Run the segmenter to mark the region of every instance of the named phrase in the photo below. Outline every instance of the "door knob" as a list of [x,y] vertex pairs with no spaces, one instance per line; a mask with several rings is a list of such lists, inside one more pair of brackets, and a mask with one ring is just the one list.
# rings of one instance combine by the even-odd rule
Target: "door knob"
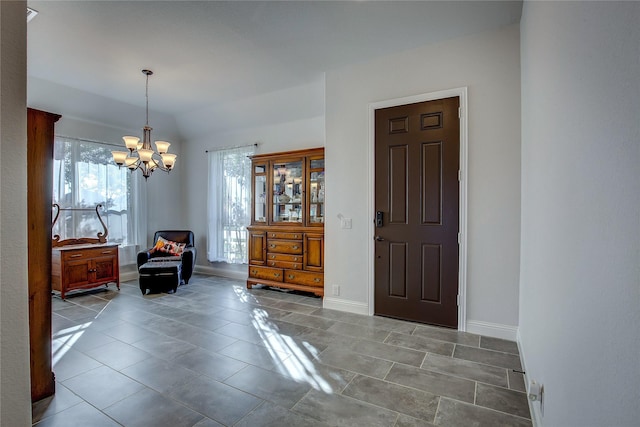
[[373,238],[377,241],[384,241],[385,239],[380,236],[377,235]]

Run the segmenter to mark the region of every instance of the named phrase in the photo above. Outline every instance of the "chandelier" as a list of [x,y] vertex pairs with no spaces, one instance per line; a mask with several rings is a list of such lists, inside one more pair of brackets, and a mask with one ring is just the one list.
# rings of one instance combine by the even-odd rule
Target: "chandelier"
[[145,180],[150,176],[154,170],[159,169],[168,172],[173,169],[177,155],[167,153],[170,143],[165,141],[155,141],[156,151],[154,151],[151,145],[151,132],[152,128],[149,126],[148,85],[149,76],[153,74],[152,70],[143,69],[142,72],[146,77],[146,123],[143,129],[143,140],[134,136],[123,136],[126,148],[130,151],[112,151],[113,159],[116,164],[120,167],[124,165],[132,171],[139,169],[141,170]]

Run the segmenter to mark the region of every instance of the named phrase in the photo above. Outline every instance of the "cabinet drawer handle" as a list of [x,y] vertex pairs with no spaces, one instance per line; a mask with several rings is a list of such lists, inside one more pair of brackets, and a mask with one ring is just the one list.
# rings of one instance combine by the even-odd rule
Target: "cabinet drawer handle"
[[111,251],[103,251],[102,254],[110,254],[113,252]]
[[298,261],[298,257],[294,257],[294,261]]
[[296,245],[292,247],[292,249],[297,250],[299,247]]
[[314,282],[319,283],[320,281],[320,279],[318,278],[314,278]]
[[299,237],[296,233],[294,236],[294,239],[300,238]]
[[251,274],[256,275],[258,273],[257,270],[253,270],[252,269]]
[[81,254],[74,254],[70,256],[72,258],[81,257],[84,255],[80,253]]
[[275,278],[280,277],[280,273],[274,273],[274,277],[277,277]]
[[277,246],[274,244],[270,244],[269,246],[270,248],[274,248]]
[[294,264],[293,268],[296,269],[298,269],[299,268],[297,264]]
[[274,232],[273,234],[272,232],[271,237],[274,238],[275,236]]
[[295,277],[295,275],[291,274],[290,273],[287,277],[289,278],[287,279],[294,279]]
[[275,262],[271,262],[271,266],[275,266]]
[[271,259],[275,259],[275,255],[271,255],[270,257]]

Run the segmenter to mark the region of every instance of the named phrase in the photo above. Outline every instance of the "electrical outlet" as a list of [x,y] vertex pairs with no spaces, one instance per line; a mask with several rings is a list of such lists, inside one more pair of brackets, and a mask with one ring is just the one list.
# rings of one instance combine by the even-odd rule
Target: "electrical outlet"
[[333,285],[332,292],[333,296],[339,296],[340,294],[340,286],[338,285]]
[[346,229],[351,229],[352,227],[352,219],[350,218],[342,218],[341,221],[341,228]]

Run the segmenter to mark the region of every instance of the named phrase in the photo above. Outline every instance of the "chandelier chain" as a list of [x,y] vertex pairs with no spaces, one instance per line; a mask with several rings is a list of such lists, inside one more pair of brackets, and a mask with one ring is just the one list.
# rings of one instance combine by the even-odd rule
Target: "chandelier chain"
[[148,90],[149,75],[148,73],[144,73],[146,74],[146,126],[149,126],[149,106],[148,108],[149,103]]

